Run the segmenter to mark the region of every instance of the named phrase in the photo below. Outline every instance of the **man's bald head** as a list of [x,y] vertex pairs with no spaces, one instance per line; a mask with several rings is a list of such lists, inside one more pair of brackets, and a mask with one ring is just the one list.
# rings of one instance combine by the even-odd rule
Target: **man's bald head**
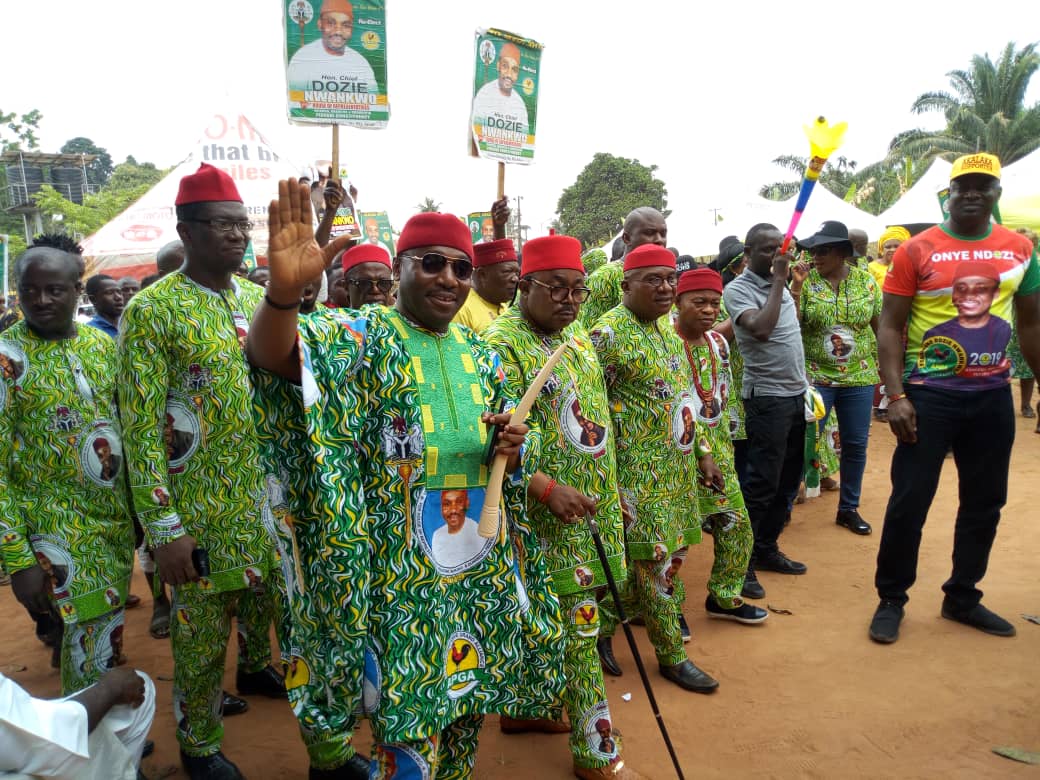
[[624,222],[622,238],[629,252],[641,245],[648,244],[655,244],[666,248],[667,228],[664,216],[661,212],[652,207],[640,207],[630,212]]
[[39,261],[46,261],[49,267],[59,267],[67,271],[68,278],[73,282],[77,282],[81,279],[85,269],[84,261],[81,255],[68,250],[45,245],[31,246],[17,258],[14,265],[14,274],[16,282],[21,279],[26,270]]
[[185,256],[184,247],[181,240],[175,240],[166,244],[157,252],[156,259],[156,263],[160,277],[167,275],[180,269],[184,262]]
[[868,235],[864,230],[858,229],[849,229],[848,234],[849,240],[852,244],[855,256],[860,257],[867,255],[868,239]]

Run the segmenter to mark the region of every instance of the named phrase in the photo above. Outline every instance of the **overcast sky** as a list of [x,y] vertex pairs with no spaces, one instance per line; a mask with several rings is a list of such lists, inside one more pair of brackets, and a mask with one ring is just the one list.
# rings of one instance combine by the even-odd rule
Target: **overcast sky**
[[[342,128],[342,160],[360,191],[359,205],[366,210],[387,209],[398,228],[426,195],[457,214],[487,208],[495,195],[496,164],[466,156],[466,132],[471,94],[474,28],[500,27],[544,43],[535,164],[507,167],[507,194],[523,196],[523,219],[532,237],[545,233],[561,193],[598,151],[658,165],[676,221],[711,221],[711,209],[739,201],[785,174],[769,162],[779,154],[808,152],[801,126],[818,114],[850,124],[842,154],[863,164],[882,158],[893,134],[913,126],[942,127],[940,117],[916,117],[908,110],[917,94],[948,87],[947,71],[968,67],[973,53],[999,54],[1010,38],[1021,45],[1040,38],[1040,20],[1009,0],[984,3],[849,2],[741,2],[702,4],[644,0],[626,3],[585,0],[529,0],[525,2],[389,0],[388,17],[390,126],[381,132]],[[128,0],[52,0],[3,4],[4,40],[0,47],[3,111],[42,110],[42,150],[55,151],[72,136],[88,136],[120,162],[128,155],[166,167],[188,155],[213,109],[242,110],[282,155],[303,166],[330,154],[329,129],[291,127],[286,120],[280,0],[183,0],[161,4]],[[1028,100],[1040,97],[1040,78],[1035,78]]]

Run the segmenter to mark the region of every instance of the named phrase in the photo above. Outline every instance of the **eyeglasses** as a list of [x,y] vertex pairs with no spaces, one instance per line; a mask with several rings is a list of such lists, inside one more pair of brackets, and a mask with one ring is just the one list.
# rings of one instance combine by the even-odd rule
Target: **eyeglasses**
[[658,289],[664,285],[674,288],[677,286],[678,276],[674,275],[664,276],[653,275],[639,279],[632,280],[651,286]]
[[243,234],[249,234],[256,225],[251,221],[204,220],[198,219],[188,219],[183,221],[191,222],[208,225],[217,232],[222,233],[229,233],[236,228]]
[[384,293],[389,293],[392,288],[394,283],[392,279],[347,279],[346,282],[356,288],[361,292],[367,292],[373,287],[377,288]]
[[450,258],[438,253],[429,252],[421,256],[409,255],[401,255],[407,258],[420,261],[422,269],[425,273],[436,275],[442,272],[447,264],[451,264],[453,272],[457,280],[467,280],[472,276],[473,268],[472,262],[467,258]]
[[553,302],[562,303],[570,299],[579,304],[585,301],[588,297],[590,293],[589,288],[579,287],[553,286],[529,277],[529,281],[541,287],[548,289],[550,298]]
[[813,257],[825,256],[837,250],[836,247],[828,245],[823,245],[821,246],[813,247],[807,250],[810,256]]

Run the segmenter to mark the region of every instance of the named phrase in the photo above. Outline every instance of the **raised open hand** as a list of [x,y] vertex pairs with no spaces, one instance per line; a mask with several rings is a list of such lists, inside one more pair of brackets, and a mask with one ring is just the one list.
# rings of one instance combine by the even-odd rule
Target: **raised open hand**
[[282,304],[298,300],[305,285],[323,273],[332,257],[353,239],[349,236],[342,236],[323,248],[319,247],[314,238],[313,217],[309,186],[300,184],[295,178],[278,182],[278,199],[270,202],[269,209],[269,236],[268,259],[270,268],[269,295]]

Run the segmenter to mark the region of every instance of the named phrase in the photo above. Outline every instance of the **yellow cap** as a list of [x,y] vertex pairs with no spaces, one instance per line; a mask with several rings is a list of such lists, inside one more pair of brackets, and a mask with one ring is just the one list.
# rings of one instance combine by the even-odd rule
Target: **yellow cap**
[[951,181],[961,176],[969,174],[982,174],[991,176],[999,180],[1001,171],[1000,159],[996,156],[986,153],[976,153],[963,156],[954,161],[950,177]]

